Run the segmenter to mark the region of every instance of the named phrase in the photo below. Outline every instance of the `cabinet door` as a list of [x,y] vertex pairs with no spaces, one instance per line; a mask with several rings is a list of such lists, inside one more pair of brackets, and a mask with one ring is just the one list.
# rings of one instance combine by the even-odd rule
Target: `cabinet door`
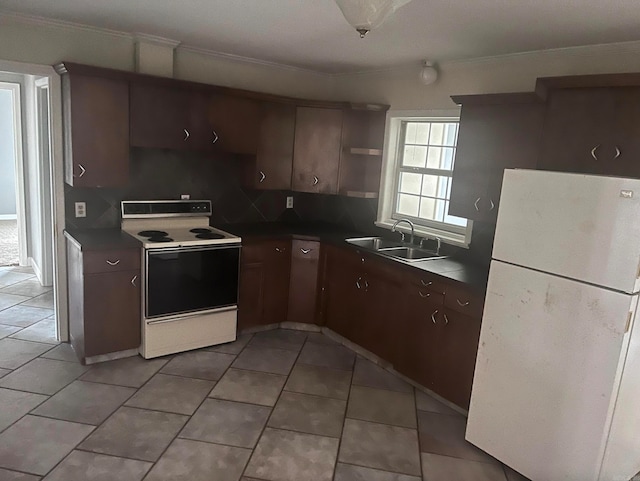
[[407,285],[402,299],[404,310],[400,318],[401,325],[400,329],[401,335],[405,342],[400,351],[396,353],[396,361],[393,366],[403,374],[430,389],[434,388],[439,362],[437,353],[439,348],[439,337],[438,322],[442,322],[443,298],[442,294],[433,292],[426,288],[413,285]]
[[288,320],[292,322],[311,323],[316,323],[316,310],[318,295],[318,272],[319,264],[320,242],[293,240],[292,245],[288,313]]
[[[238,311],[238,329],[240,330],[262,324],[263,311],[264,307],[264,297],[265,275],[263,262],[242,262],[240,269]],[[243,250],[243,254],[246,246]]]
[[65,179],[68,184],[78,187],[124,187],[129,181],[129,88],[126,81],[76,75],[63,75],[64,98],[66,159]]
[[260,106],[258,102],[251,99],[221,94],[214,94],[209,96],[208,103],[208,137],[212,135],[216,140],[212,147],[226,152],[251,155],[256,155],[258,142],[258,135],[260,123]]
[[287,316],[289,293],[289,280],[291,260],[290,255],[291,241],[273,241],[265,243],[264,247],[265,267],[264,303],[263,324],[270,324],[283,322],[287,320]]
[[440,340],[438,348],[438,372],[436,382],[433,390],[448,400],[465,409],[469,407],[474,372],[479,340],[481,321],[480,317],[471,317],[445,307],[438,325],[440,332]]
[[141,286],[140,271],[121,271],[101,274],[89,274],[84,276],[84,305],[85,353],[87,357],[138,348],[141,340]]
[[190,123],[194,120],[189,118],[189,111],[191,100],[188,92],[183,90],[146,84],[132,83],[131,88],[131,145],[139,147],[180,149],[188,148],[186,143],[191,141]]
[[535,168],[538,160],[539,146],[544,114],[544,103],[531,103],[503,103],[483,105],[472,104],[464,105],[462,109],[452,183],[451,198],[449,213],[456,216],[483,221],[495,221],[498,209],[503,173],[505,168]]
[[608,168],[606,173],[610,175],[640,178],[640,88],[617,88],[615,92],[615,118],[611,126],[611,144],[607,152],[603,150],[602,155],[610,157],[604,159]]
[[547,104],[541,153],[538,168],[544,170],[585,173],[603,173],[613,156],[610,133],[611,125],[615,116],[615,98],[613,89],[603,88],[582,88],[580,89],[562,89],[551,91]]
[[346,255],[342,250],[332,249],[327,258],[327,271],[325,277],[325,316],[326,326],[347,339],[352,339],[355,328],[354,319],[361,315],[364,308],[362,273],[360,264],[352,261],[351,256]]
[[297,107],[296,119],[292,187],[294,191],[315,193],[336,194],[338,183],[338,172],[341,148],[341,138],[343,114],[342,110],[334,109],[303,107]]
[[296,109],[294,105],[266,103],[262,107],[262,113],[256,159],[255,188],[260,189],[289,190],[291,186]]

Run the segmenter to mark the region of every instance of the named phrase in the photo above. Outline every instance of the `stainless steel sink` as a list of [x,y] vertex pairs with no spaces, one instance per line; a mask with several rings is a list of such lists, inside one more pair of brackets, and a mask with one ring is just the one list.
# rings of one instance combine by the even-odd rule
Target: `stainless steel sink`
[[352,238],[346,239],[346,242],[361,248],[373,251],[385,256],[405,261],[415,261],[433,259],[439,259],[447,257],[435,253],[431,251],[415,247],[410,247],[399,242],[380,238],[381,237],[363,237],[361,238]]
[[399,248],[385,249],[380,252],[384,254],[392,257],[397,258],[408,261],[414,261],[430,259],[440,259],[446,257],[438,254],[434,252],[418,248],[408,247],[401,247]]
[[397,241],[386,240],[379,237],[365,237],[361,238],[354,238],[346,239],[346,242],[350,243],[356,246],[366,249],[378,251],[384,249],[395,248],[399,248],[403,247],[401,243]]

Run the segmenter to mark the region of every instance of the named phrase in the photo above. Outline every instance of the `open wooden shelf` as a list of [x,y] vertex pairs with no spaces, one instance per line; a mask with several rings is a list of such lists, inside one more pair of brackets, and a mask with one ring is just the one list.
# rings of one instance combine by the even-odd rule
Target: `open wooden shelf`
[[372,156],[381,156],[382,154],[382,150],[380,149],[361,148],[351,147],[352,148],[347,148],[347,151],[351,154],[357,155]]
[[371,199],[374,198],[378,198],[378,192],[368,191],[362,191],[348,190],[343,192],[343,195],[345,195],[348,197],[354,197]]

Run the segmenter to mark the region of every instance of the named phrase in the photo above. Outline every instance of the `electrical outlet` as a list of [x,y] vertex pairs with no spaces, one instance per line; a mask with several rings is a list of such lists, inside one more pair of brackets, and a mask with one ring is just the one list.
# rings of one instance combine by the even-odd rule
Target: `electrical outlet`
[[181,200],[190,200],[190,195],[188,194],[181,194]]
[[286,201],[286,208],[288,209],[292,209],[293,207],[293,196],[287,196]]
[[82,218],[86,217],[86,203],[84,202],[75,202],[75,217],[78,218]]

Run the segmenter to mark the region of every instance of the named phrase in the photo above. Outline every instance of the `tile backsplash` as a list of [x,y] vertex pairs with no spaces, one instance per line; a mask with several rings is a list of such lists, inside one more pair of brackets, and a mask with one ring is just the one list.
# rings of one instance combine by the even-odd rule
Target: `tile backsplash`
[[[179,199],[181,194],[189,194],[192,199],[207,199],[212,201],[212,224],[245,222],[296,221],[318,221],[338,223],[347,227],[367,232],[374,229],[377,207],[377,200],[281,191],[264,191],[249,189],[242,185],[244,158],[218,153],[213,157],[197,153],[157,149],[132,148],[130,162],[130,183],[126,188],[118,189],[76,188],[65,185],[66,228],[84,229],[91,228],[111,228],[120,226],[120,200],[133,200]],[[87,218],[74,218],[74,203],[78,201],[87,202]],[[286,198],[289,194],[294,197],[294,209],[286,209]]]

